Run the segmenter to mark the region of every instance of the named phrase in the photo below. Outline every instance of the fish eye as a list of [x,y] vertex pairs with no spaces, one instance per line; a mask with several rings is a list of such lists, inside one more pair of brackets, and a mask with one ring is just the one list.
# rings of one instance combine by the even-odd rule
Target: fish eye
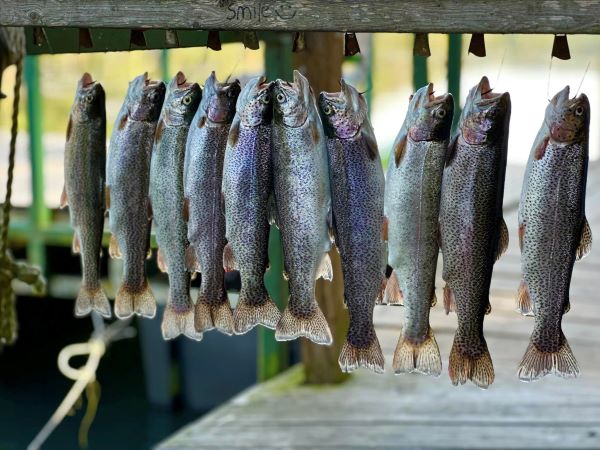
[[332,114],[333,110],[329,104],[325,104],[322,108],[323,112],[325,115],[329,115]]
[[434,113],[436,117],[440,118],[444,118],[446,115],[446,110],[442,108],[438,108]]
[[270,102],[271,98],[269,94],[266,94],[262,96],[260,100],[262,103],[267,104]]
[[192,97],[190,95],[186,95],[183,99],[182,101],[185,106],[190,105],[192,101]]
[[276,97],[277,101],[281,103],[282,102],[285,100],[285,97],[283,93],[278,93]]
[[91,103],[93,102],[94,96],[91,94],[87,94],[84,99],[87,103]]
[[583,115],[584,109],[582,106],[578,106],[575,110],[575,114],[578,116],[579,116]]
[[158,92],[154,91],[153,91],[149,94],[149,98],[151,101],[155,101],[158,100],[159,96]]
[[227,92],[227,96],[230,98],[233,98],[235,96],[235,92],[231,89],[230,88]]

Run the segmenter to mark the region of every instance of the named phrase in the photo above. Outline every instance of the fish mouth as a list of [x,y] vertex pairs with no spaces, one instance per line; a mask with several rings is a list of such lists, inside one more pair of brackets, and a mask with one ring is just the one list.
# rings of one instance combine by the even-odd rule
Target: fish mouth
[[489,79],[485,76],[483,76],[476,89],[475,104],[478,106],[486,106],[498,102],[506,97],[505,93],[495,93],[490,85]]
[[448,100],[449,94],[447,93],[437,96],[435,96],[434,86],[433,83],[429,83],[427,87],[426,96],[427,101],[424,106],[427,108],[430,108],[445,102]]
[[94,81],[90,73],[86,72],[85,72],[80,80],[81,87],[87,89],[91,87],[96,84],[96,81]]
[[186,77],[182,71],[180,71],[176,74],[175,79],[177,86],[177,88],[182,89],[186,89],[192,86],[194,84],[190,82],[187,82],[187,78]]

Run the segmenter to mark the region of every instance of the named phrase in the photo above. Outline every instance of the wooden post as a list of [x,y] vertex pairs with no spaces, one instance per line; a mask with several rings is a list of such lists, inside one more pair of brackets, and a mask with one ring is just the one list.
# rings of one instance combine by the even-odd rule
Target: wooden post
[[[301,342],[302,358],[305,370],[306,382],[312,384],[338,383],[347,378],[347,374],[342,373],[338,364],[339,353],[343,344],[348,326],[348,315],[343,305],[343,284],[339,254],[335,248],[330,252],[334,274],[332,283],[321,279],[317,281],[317,300],[329,324],[333,337],[333,344],[329,346],[316,345],[303,337]],[[340,90],[341,67],[343,60],[343,35],[338,33],[313,32],[305,34],[306,50],[294,54],[293,66],[306,75],[316,96],[322,91],[336,92]]]

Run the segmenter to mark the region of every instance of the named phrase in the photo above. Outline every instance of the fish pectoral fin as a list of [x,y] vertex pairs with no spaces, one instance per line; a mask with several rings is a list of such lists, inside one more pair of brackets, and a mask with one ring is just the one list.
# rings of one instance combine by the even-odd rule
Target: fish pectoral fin
[[499,225],[499,238],[495,258],[496,261],[505,253],[508,247],[509,239],[509,235],[507,226],[503,217],[502,219],[501,217]]
[[110,186],[108,185],[106,185],[105,190],[105,209],[108,211],[110,208]]
[[539,160],[542,159],[545,153],[549,140],[549,136],[543,136],[537,143],[535,146],[534,155],[535,160]]
[[194,246],[190,244],[185,251],[185,261],[186,269],[191,272],[201,272],[200,267]]
[[146,205],[147,209],[147,217],[149,221],[153,219],[153,211],[151,201],[149,197],[147,197]]
[[157,265],[160,271],[164,273],[168,273],[168,269],[164,253],[162,249],[158,248],[157,253]]
[[523,249],[524,239],[526,226],[525,223],[519,223],[518,232],[519,240],[519,244],[520,250],[522,253]]
[[451,312],[456,311],[456,303],[455,296],[451,288],[446,283],[443,290],[443,296],[444,308],[447,316]]
[[401,290],[399,280],[395,269],[391,274],[389,279],[388,279],[383,300],[383,304],[394,305],[403,305],[403,294]]
[[240,126],[240,122],[239,118],[235,118],[237,119],[234,119],[231,125],[228,136],[228,145],[232,147],[236,145],[238,141],[239,137]]
[[110,238],[109,249],[109,256],[114,259],[120,258],[122,257],[122,253],[119,246],[116,236],[113,233]]
[[183,219],[185,223],[189,222],[189,198],[187,197],[184,198],[183,209],[182,213],[183,215]]
[[239,270],[237,262],[234,255],[233,249],[231,243],[227,243],[223,251],[223,267],[226,272],[230,272],[235,270]]
[[530,296],[528,287],[525,281],[521,280],[518,290],[517,294],[516,303],[517,312],[518,312],[525,316],[533,316],[533,308]]
[[60,199],[59,208],[61,208],[61,209],[67,206],[68,204],[68,198],[65,185],[63,188]]
[[385,293],[387,285],[387,278],[383,275],[381,280],[380,289],[376,298],[375,303],[375,304],[379,305],[380,304],[384,304]]
[[394,156],[394,160],[397,168],[399,166],[405,152],[406,143],[407,141],[407,134],[401,132],[397,139],[395,144],[393,148]]
[[378,147],[374,133],[373,128],[367,123],[369,122],[365,120],[365,121],[361,127],[361,135],[364,140],[369,157],[371,161],[375,160],[379,152]]
[[332,263],[330,257],[328,253],[324,253],[317,271],[316,279],[322,278],[328,281],[333,281],[333,272]]
[[590,226],[586,217],[584,217],[582,229],[579,246],[578,246],[576,254],[576,260],[580,260],[589,254],[592,244],[592,234]]
[[491,303],[490,302],[488,298],[486,305],[486,307],[484,313],[486,315],[490,314],[492,311]]
[[81,248],[79,236],[78,232],[76,231],[73,236],[72,245],[72,250],[73,254],[78,254],[81,252]]
[[445,167],[449,166],[452,162],[456,153],[456,149],[458,138],[458,133],[451,141],[448,147],[446,154]]

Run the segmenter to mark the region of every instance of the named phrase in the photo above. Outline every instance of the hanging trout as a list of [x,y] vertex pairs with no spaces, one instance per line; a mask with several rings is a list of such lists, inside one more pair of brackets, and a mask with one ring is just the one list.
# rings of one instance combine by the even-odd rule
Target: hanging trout
[[384,214],[384,175],[374,133],[368,118],[367,104],[363,96],[341,79],[341,93],[320,93],[319,106],[327,137],[332,200],[333,228],[336,244],[341,256],[344,281],[344,295],[350,318],[349,330],[339,358],[340,367],[345,373],[363,366],[381,374],[384,369],[384,358],[373,324],[373,309],[377,299],[383,296],[382,288],[385,284],[385,250],[383,236]]
[[237,110],[229,135],[224,165],[223,188],[225,207],[227,244],[225,254],[225,265],[240,271],[241,285],[238,303],[233,314],[234,329],[237,334],[243,334],[259,324],[274,330],[280,318],[280,312],[267,292],[264,282],[264,276],[268,266],[269,212],[269,198],[272,192],[271,147],[271,122],[272,118],[271,83],[265,83],[266,79],[261,77],[250,80],[243,89],[238,99]]
[[218,83],[214,70],[205,83],[201,102],[190,127],[187,141],[185,167],[185,182],[186,208],[188,212],[188,237],[189,243],[187,261],[189,270],[202,272],[201,284],[195,307],[195,328],[199,333],[215,328],[228,335],[233,334],[233,319],[224,284],[223,251],[225,246],[225,220],[222,195],[222,178],[224,157],[228,134],[235,112],[235,106],[240,90],[240,83],[236,80],[231,83]]
[[331,246],[328,229],[331,223],[331,202],[326,143],[322,124],[308,80],[299,71],[294,71],[294,83],[278,80],[274,84],[274,115],[272,132],[274,192],[276,206],[275,221],[281,230],[286,277],[289,281],[289,301],[276,328],[276,340],[290,340],[303,336],[318,344],[331,344],[332,336],[326,320],[315,299],[315,281],[320,275],[331,281],[332,275],[331,261],[327,253]]
[[203,335],[194,329],[194,307],[190,295],[190,275],[186,268],[185,257],[188,244],[187,233],[187,226],[184,215],[184,194],[183,189],[184,165],[186,141],[190,124],[200,102],[201,90],[197,83],[187,83],[183,72],[179,72],[168,85],[165,99],[157,127],[151,161],[149,190],[158,246],[157,260],[160,270],[168,272],[169,282],[169,293],[161,327],[164,339],[172,339],[182,334],[199,341]]
[[109,251],[111,258],[123,257],[124,262],[122,283],[116,295],[114,307],[115,315],[122,319],[130,316],[134,313],[146,317],[154,317],[156,310],[156,301],[147,281],[145,271],[145,260],[150,251],[151,212],[149,194],[150,161],[155,132],[165,94],[165,83],[148,80],[147,72],[133,80],[129,85],[125,100],[115,122],[109,148],[107,168],[107,206],[109,210],[109,223],[112,234]]
[[448,152],[443,181],[440,215],[440,234],[443,257],[444,301],[446,312],[457,310],[458,326],[451,352],[448,371],[453,384],[464,383],[469,379],[482,388],[486,388],[494,381],[494,370],[483,332],[484,315],[490,312],[489,291],[494,263],[506,249],[508,244],[508,232],[502,214],[502,208],[511,106],[509,93],[493,94],[487,78],[483,77],[479,84],[470,90],[459,124],[458,134]]
[[526,169],[519,209],[519,238],[521,250],[522,281],[519,288],[517,303],[518,309],[524,314],[534,314],[535,322],[529,345],[520,364],[518,375],[522,381],[534,381],[550,373],[566,378],[579,376],[578,364],[562,331],[561,324],[563,314],[569,310],[569,290],[574,262],[586,256],[591,249],[592,237],[590,228],[585,215],[585,200],[588,159],[590,108],[588,99],[584,93],[570,100],[568,86],[553,97],[546,109],[544,121],[532,148]]
[[442,177],[453,114],[453,100],[450,93],[435,98],[432,84],[421,88],[412,96],[405,120],[397,137],[390,158],[386,180],[385,199],[385,215],[388,221],[388,263],[394,269],[386,288],[384,303],[405,305],[405,317],[403,330],[394,354],[393,368],[396,373],[414,372],[438,376],[441,372],[441,360],[437,343],[429,324],[430,307],[435,304],[435,275],[439,250],[438,239],[438,218]]
[[65,184],[60,203],[61,208],[69,204],[70,219],[74,232],[72,249],[74,253],[81,253],[81,262],[83,279],[75,304],[75,316],[85,316],[94,310],[106,318],[111,316],[110,305],[100,283],[100,263],[105,207],[106,122],[105,105],[105,93],[100,83],[93,81],[90,74],[84,73],[78,84],[75,100],[71,110],[67,129],[64,164]]

